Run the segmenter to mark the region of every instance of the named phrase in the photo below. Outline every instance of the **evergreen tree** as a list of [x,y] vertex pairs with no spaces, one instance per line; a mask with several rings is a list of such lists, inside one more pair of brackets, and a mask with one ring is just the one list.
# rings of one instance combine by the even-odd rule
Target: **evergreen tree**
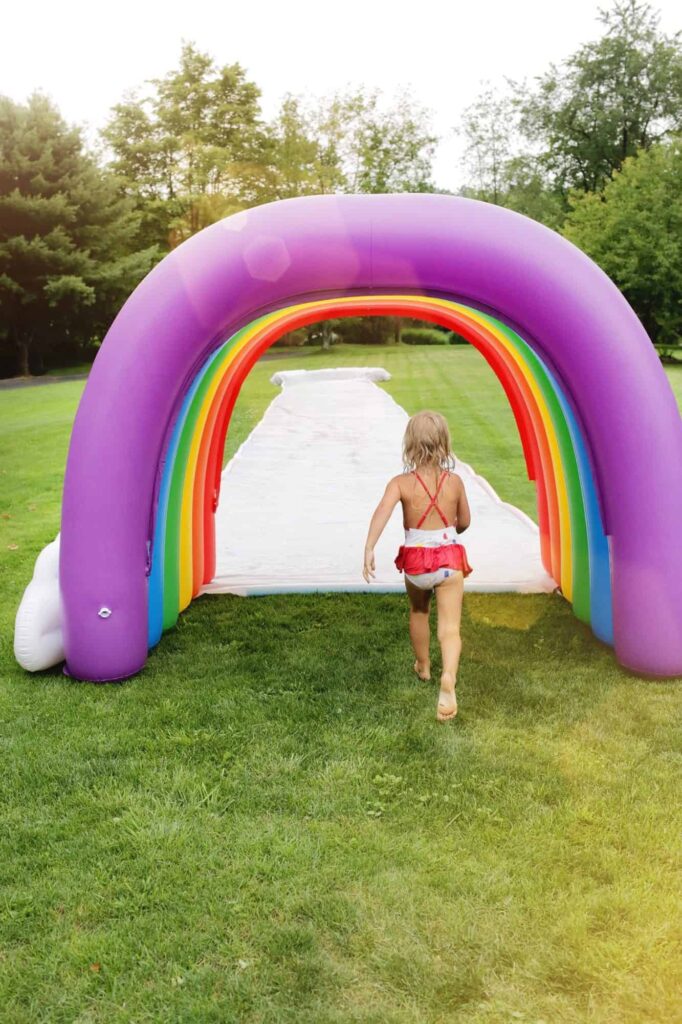
[[68,126],[48,99],[36,93],[24,106],[0,96],[0,344],[6,365],[12,358],[19,373],[26,374],[59,352],[74,354],[101,336],[125,298],[159,255],[155,248],[138,253],[133,248],[139,222],[128,201],[121,198],[116,182],[84,150],[79,129]]

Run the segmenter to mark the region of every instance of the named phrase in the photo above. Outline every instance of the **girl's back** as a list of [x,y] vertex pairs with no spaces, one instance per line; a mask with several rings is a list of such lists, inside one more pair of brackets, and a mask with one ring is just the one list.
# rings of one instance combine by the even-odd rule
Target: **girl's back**
[[[405,529],[413,529],[436,530],[446,525],[457,525],[458,516],[462,510],[462,501],[465,496],[463,482],[456,473],[445,472],[429,467],[422,467],[418,473],[414,471],[397,477],[403,514],[403,524]],[[432,501],[433,496],[436,500],[434,505]],[[443,518],[447,520],[445,524]]]

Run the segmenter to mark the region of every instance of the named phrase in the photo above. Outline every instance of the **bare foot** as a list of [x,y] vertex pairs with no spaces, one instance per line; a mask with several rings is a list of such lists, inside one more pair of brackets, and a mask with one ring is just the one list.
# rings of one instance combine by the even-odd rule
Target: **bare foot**
[[428,681],[431,679],[430,668],[430,664],[428,661],[424,663],[420,663],[418,659],[414,662],[414,670],[421,680]]
[[456,685],[451,673],[447,672],[443,672],[441,676],[441,687],[438,701],[437,712],[437,720],[441,722],[449,721],[455,717],[458,709],[455,688]]

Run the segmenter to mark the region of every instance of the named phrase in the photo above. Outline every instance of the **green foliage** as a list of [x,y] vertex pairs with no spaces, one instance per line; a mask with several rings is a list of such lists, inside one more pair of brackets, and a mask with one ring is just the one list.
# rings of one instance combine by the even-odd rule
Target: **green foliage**
[[460,340],[451,332],[439,326],[410,318],[403,318],[392,316],[367,316],[334,319],[312,324],[283,336],[276,344],[286,347],[304,344],[322,344],[324,329],[328,330],[331,342],[342,342],[346,344],[391,345],[401,342],[410,345],[446,345]]
[[393,107],[385,110],[381,108],[377,92],[362,97],[357,118],[349,124],[352,143],[352,168],[346,172],[346,186],[348,191],[366,193],[409,192],[431,192],[434,188],[431,178],[431,161],[437,139],[427,131],[427,113],[404,93]]
[[300,328],[293,331],[288,332],[281,336],[274,344],[275,347],[292,348],[301,347],[309,343],[307,328]]
[[376,316],[372,317],[350,317],[320,321],[284,335],[276,344],[281,346],[312,345],[328,346],[333,343],[382,345],[396,340],[396,318]]
[[431,161],[436,140],[428,131],[426,113],[405,95],[386,106],[378,92],[357,91],[307,103],[287,93],[272,125],[262,121],[259,91],[238,64],[218,67],[211,57],[189,43],[183,47],[179,68],[149,83],[151,90],[142,98],[134,94],[116,106],[102,136],[113,155],[112,166],[143,215],[141,240],[172,247],[202,228],[242,208],[292,196],[337,192],[431,191]]
[[554,189],[548,185],[543,169],[537,157],[519,152],[518,108],[512,97],[501,95],[488,87],[464,112],[460,132],[465,138],[464,159],[470,175],[470,183],[460,191],[466,197],[500,205],[530,217],[556,229],[565,218],[566,206],[565,199]]
[[247,205],[255,205],[267,198],[272,188],[269,156],[271,143],[261,117],[259,88],[247,79],[244,69],[238,64],[220,66],[190,43],[183,45],[178,69],[150,82],[153,91],[141,98],[134,94],[116,106],[102,136],[113,154],[112,169],[123,179],[125,192],[133,198],[144,215],[143,238],[163,245],[176,244],[203,227]]
[[518,156],[510,159],[505,169],[504,193],[502,203],[507,208],[536,220],[555,230],[559,228],[565,217],[566,211],[566,199],[554,189],[548,186],[536,158]]
[[572,208],[564,228],[564,234],[597,262],[621,289],[636,311],[653,340],[663,345],[679,345],[682,338],[682,151],[682,140],[675,140],[628,158],[607,184],[602,193],[575,194],[571,199]]
[[450,332],[442,331],[435,327],[414,327],[411,326],[402,328],[401,335],[401,342],[410,345],[445,345],[450,344],[452,340],[452,336]]
[[568,193],[571,189],[598,192],[624,160],[682,128],[682,38],[679,33],[669,37],[659,31],[658,18],[649,5],[638,0],[618,0],[598,17],[604,29],[599,40],[582,46],[558,66],[552,65],[532,89],[525,83],[511,83],[509,92],[499,92],[488,86],[464,112],[459,129],[465,140],[465,160],[470,179],[461,194],[511,208],[558,230],[568,211]]
[[25,106],[0,96],[0,357],[6,372],[39,369],[59,353],[75,358],[105,331],[121,303],[158,258],[157,250],[134,251],[139,219],[128,200],[122,199],[112,174],[103,172],[84,150],[80,131],[67,125],[47,98],[34,94]]
[[367,317],[353,317],[340,319],[332,322],[332,329],[343,342],[354,344],[385,345],[396,340],[396,331],[395,318],[375,316]]
[[604,32],[600,39],[581,47],[561,65],[553,67],[539,79],[536,90],[529,93],[524,85],[516,90],[521,113],[520,131],[541,151],[543,164],[551,182],[562,192],[574,188],[589,192],[598,191],[627,158],[682,128],[682,35],[665,36],[658,27],[659,18],[650,5],[639,0],[617,0],[610,9],[599,13]]
[[430,133],[427,113],[406,95],[401,95],[391,104],[384,101],[380,92],[359,88],[351,92],[337,94],[306,104],[298,97],[286,96],[273,127],[273,162],[278,174],[276,198],[341,191],[353,193],[414,192],[432,191],[431,162],[437,138]]
[[344,180],[336,145],[336,133],[331,138],[331,130],[325,133],[320,123],[319,110],[306,109],[299,97],[288,95],[283,100],[279,113],[272,126],[273,150],[272,158],[275,175],[272,198],[282,199],[303,195],[328,193],[341,190]]
[[[364,316],[336,318],[316,322],[284,336],[275,344],[285,346],[294,346],[300,344],[330,346],[337,343],[368,345],[387,345],[399,343],[402,339],[403,323],[413,323],[394,316]],[[414,321],[416,325],[421,321]]]
[[467,191],[486,201],[501,205],[507,185],[507,167],[512,154],[512,141],[515,118],[515,111],[511,98],[498,93],[488,85],[474,102],[464,110],[459,131],[465,142],[464,159],[472,179]]
[[471,180],[463,194],[514,209],[564,233],[600,264],[626,295],[664,356],[679,343],[682,330],[682,247],[680,243],[682,171],[679,140],[663,146],[682,128],[682,35],[664,36],[651,6],[638,0],[618,0],[599,16],[604,31],[597,41],[584,45],[559,66],[552,66],[532,90],[517,84],[509,95],[497,94],[489,88],[465,112],[461,128],[466,140],[466,158]]

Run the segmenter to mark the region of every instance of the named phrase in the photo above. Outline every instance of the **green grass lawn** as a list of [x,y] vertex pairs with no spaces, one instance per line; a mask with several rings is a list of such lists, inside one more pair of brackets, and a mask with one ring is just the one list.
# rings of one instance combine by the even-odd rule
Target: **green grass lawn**
[[[165,638],[140,676],[124,685],[96,686],[71,682],[57,670],[30,677],[15,665],[12,653],[13,616],[38,552],[58,530],[61,484],[70,428],[82,382],[0,393],[0,700],[2,759],[0,1020],[15,1023],[215,1022],[219,1024],[517,1024],[671,1024],[682,1021],[680,934],[680,785],[682,691],[678,682],[650,683],[625,673],[558,596],[466,596],[458,720],[450,726],[435,723],[436,684],[421,684],[411,672],[405,599],[391,594],[199,599]],[[291,366],[383,365],[395,375],[385,388],[410,412],[429,405],[449,416],[457,453],[490,479],[503,497],[534,513],[533,489],[524,477],[520,445],[501,387],[472,348],[346,348],[292,359]],[[244,439],[276,392],[267,379],[288,362],[257,365],[240,395],[227,455]],[[668,374],[681,399],[682,371]]]

